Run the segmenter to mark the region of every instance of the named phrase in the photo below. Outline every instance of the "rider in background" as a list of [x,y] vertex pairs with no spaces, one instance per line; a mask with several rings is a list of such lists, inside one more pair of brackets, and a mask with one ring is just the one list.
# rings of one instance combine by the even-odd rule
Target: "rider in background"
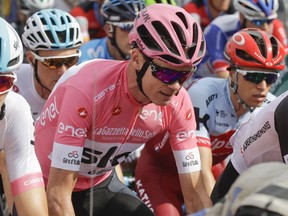
[[224,14],[231,14],[235,12],[234,8],[233,7],[232,0],[192,0],[182,7],[193,16],[195,17],[195,18],[200,24],[203,30],[204,30],[207,25],[213,20],[217,17]]
[[196,72],[198,77],[212,76],[217,77],[226,78],[228,75],[227,67],[229,64],[225,58],[223,53],[225,45],[229,38],[235,33],[241,29],[246,28],[258,28],[267,32],[275,36],[284,46],[287,53],[287,38],[283,24],[277,17],[277,12],[279,5],[278,0],[233,0],[234,6],[238,13],[220,16],[213,20],[206,28],[204,32],[207,43],[207,50],[205,55]]
[[22,36],[23,43],[27,49],[26,58],[30,64],[22,64],[21,66],[16,72],[18,79],[14,87],[14,91],[22,95],[27,100],[31,107],[31,110],[34,120],[38,117],[45,103],[58,79],[71,67],[76,64],[81,54],[79,48],[83,41],[79,25],[73,16],[66,12],[58,9],[46,9],[33,14],[27,21]]
[[54,7],[55,0],[44,0],[46,1],[40,0],[17,0],[17,4],[18,18],[16,22],[11,24],[13,25],[13,26],[17,31],[20,36],[23,34],[24,26],[26,25],[26,21],[31,15],[40,10],[45,9],[49,9]]
[[[96,59],[85,62],[71,69],[61,77],[44,107],[39,119],[36,121],[35,144],[36,153],[41,165],[46,185],[49,211],[53,215],[103,215],[107,216],[126,215],[149,216],[153,214],[146,205],[137,198],[136,194],[121,182],[116,176],[113,168],[127,158],[129,154],[146,143],[152,137],[163,131],[170,131],[170,139],[176,162],[179,166],[180,179],[189,183],[184,185],[186,191],[188,215],[211,205],[211,200],[206,192],[202,178],[200,156],[194,135],[196,124],[192,105],[187,92],[182,85],[193,73],[197,64],[201,61],[205,48],[205,43],[201,28],[194,18],[183,9],[179,7],[166,4],[152,4],[139,12],[134,22],[134,26],[129,35],[129,42],[132,46],[130,59],[125,61],[101,59]],[[183,166],[183,158],[188,154],[194,156],[188,162],[194,166]]]
[[99,58],[104,59],[108,59],[121,60],[129,58],[129,50],[132,48],[128,41],[128,35],[133,27],[133,22],[138,12],[146,6],[144,0],[106,0],[103,4],[101,8],[101,16],[105,23],[103,28],[107,36],[103,38],[91,40],[87,43],[81,46],[81,50],[82,54],[79,60],[79,63],[89,60]]
[[104,1],[105,0],[92,0],[90,1],[85,1],[74,7],[70,10],[70,14],[75,17],[75,18],[78,22],[80,26],[83,37],[84,43],[96,38],[101,38],[106,36],[105,30],[103,29],[104,23],[100,11],[100,9]]
[[[242,123],[230,140],[230,143],[233,148],[233,152],[230,160],[220,178],[218,179],[211,196],[214,203],[223,198],[236,178],[245,170],[255,164],[270,161],[283,161],[287,163],[288,148],[287,147],[287,119],[286,115],[287,107],[287,91],[279,96],[263,109],[257,109],[248,120]],[[262,84],[266,82],[267,85],[269,81],[276,80],[278,76],[278,72],[284,69],[285,65],[284,58],[285,52],[281,42],[271,36],[269,37],[263,37],[262,48],[264,48],[267,56],[266,67],[270,68],[270,74],[265,74],[263,69],[256,74],[257,70],[255,69],[254,74],[244,70],[240,71],[243,75],[243,78],[251,82]],[[270,44],[274,45],[269,48],[263,47],[264,44]],[[258,55],[256,59],[258,61],[264,57]],[[238,37],[238,43],[242,41]],[[235,71],[239,71],[236,67]],[[256,61],[252,64],[257,64]]]
[[[225,55],[229,63],[229,76],[227,79],[213,78],[203,78],[195,81],[188,90],[189,95],[194,107],[194,111],[197,125],[195,133],[201,157],[206,159],[201,161],[205,186],[208,194],[211,194],[213,188],[215,183],[215,179],[211,171],[213,165],[216,170],[218,164],[224,161],[232,152],[232,148],[229,144],[229,139],[239,125],[249,117],[254,109],[261,106],[265,106],[275,98],[269,91],[271,86],[276,80],[278,76],[277,72],[282,68],[281,61],[283,60],[284,48],[276,38],[265,32],[257,29],[244,29],[234,35],[227,43],[225,51]],[[137,194],[143,201],[147,202],[158,216],[174,216],[183,215],[181,206],[184,202],[183,195],[186,191],[181,190],[181,185],[178,177],[178,173],[169,142],[169,133],[164,133],[148,141],[145,146],[138,161],[135,173]],[[187,154],[185,158],[188,160],[191,156]],[[269,66],[266,62],[272,62]]]
[[[15,203],[13,212],[17,212],[19,216],[23,216],[48,215],[47,203],[43,179],[41,169],[37,160],[34,149],[34,127],[29,105],[23,97],[11,91],[17,78],[14,72],[22,63],[23,57],[23,49],[21,40],[17,33],[11,25],[2,18],[0,18],[0,41],[1,45],[0,54],[0,104],[1,108],[0,115],[0,141],[0,149],[5,151],[6,157],[6,164],[8,171],[1,175],[6,175],[3,180],[5,192],[11,190],[14,202]],[[10,213],[12,213],[12,207],[10,206]],[[4,181],[8,179],[10,181]],[[1,167],[1,172],[3,167]]]

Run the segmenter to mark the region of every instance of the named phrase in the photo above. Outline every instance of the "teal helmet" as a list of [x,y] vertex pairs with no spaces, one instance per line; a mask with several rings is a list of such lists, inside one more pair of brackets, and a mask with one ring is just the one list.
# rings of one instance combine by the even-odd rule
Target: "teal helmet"
[[29,49],[34,51],[39,50],[54,50],[71,48],[80,46],[83,42],[83,37],[81,32],[80,27],[77,21],[73,16],[66,12],[59,9],[45,9],[35,13],[30,17],[28,19],[24,28],[24,32],[22,35],[23,44]]

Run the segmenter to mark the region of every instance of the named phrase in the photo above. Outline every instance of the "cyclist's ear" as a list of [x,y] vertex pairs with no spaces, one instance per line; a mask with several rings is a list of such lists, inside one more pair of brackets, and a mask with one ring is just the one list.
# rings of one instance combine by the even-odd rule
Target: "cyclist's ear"
[[134,49],[130,50],[130,58],[133,65],[136,70],[139,71],[142,67],[145,61],[141,53],[141,51],[137,48],[132,48]]

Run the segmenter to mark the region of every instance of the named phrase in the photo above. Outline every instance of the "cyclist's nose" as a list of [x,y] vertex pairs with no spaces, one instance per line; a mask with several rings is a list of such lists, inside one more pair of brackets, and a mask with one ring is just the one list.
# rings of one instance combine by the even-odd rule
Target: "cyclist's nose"
[[61,76],[68,70],[68,67],[63,64],[62,66],[57,69],[57,74]]

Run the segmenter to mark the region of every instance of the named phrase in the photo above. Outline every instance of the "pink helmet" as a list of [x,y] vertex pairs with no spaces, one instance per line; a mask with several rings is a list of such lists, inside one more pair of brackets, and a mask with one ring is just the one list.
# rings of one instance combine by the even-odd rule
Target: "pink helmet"
[[206,45],[202,30],[200,26],[192,16],[182,8],[168,4],[152,4],[140,11],[134,22],[134,26],[129,35],[129,43],[135,46],[136,45],[147,57],[161,60],[172,66],[195,66],[201,61],[205,53]]

